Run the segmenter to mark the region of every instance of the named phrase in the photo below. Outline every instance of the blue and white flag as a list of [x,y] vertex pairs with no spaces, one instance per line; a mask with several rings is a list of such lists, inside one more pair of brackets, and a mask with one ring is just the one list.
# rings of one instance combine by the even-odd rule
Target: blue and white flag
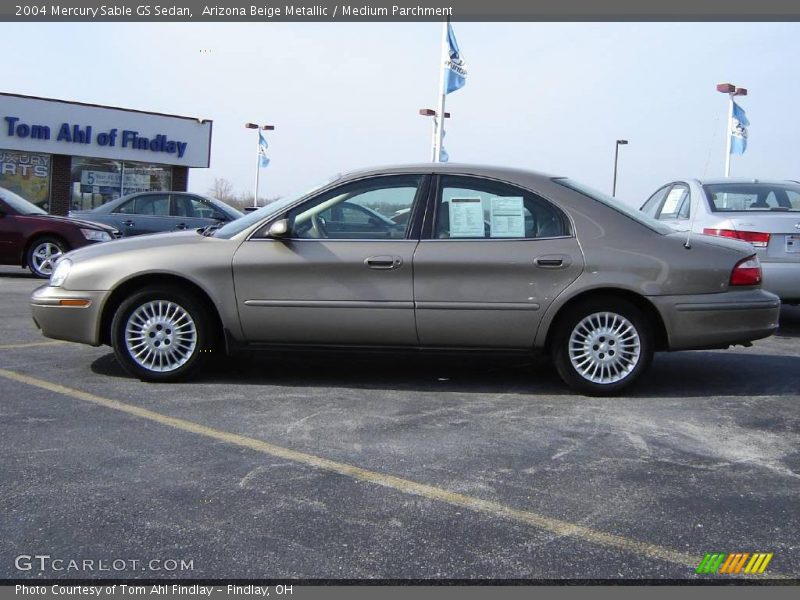
[[445,70],[445,94],[448,94],[459,89],[465,85],[467,73],[464,61],[461,55],[452,26],[448,21],[447,28],[448,56],[444,66]]
[[264,137],[260,131],[259,134],[259,145],[258,149],[259,161],[259,166],[263,168],[268,166],[270,161],[266,154],[268,146],[267,140]]
[[730,150],[731,154],[742,154],[746,151],[748,133],[747,128],[750,124],[746,116],[745,112],[737,103],[733,102],[733,108],[730,126],[731,143]]

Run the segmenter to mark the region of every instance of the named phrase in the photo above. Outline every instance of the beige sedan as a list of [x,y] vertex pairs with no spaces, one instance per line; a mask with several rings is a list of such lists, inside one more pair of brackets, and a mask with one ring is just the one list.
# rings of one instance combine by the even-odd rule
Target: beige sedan
[[[303,197],[276,202],[224,226],[117,241],[71,252],[59,261],[49,284],[34,291],[31,302],[34,320],[46,336],[94,345],[109,344],[126,371],[146,381],[174,381],[194,375],[213,354],[257,347],[387,348],[402,351],[450,350],[548,352],[565,383],[585,394],[613,394],[630,385],[645,371],[655,351],[728,347],[772,335],[778,324],[779,298],[761,289],[761,269],[752,247],[744,242],[698,235],[691,238],[574,181],[526,171],[481,166],[424,164],[357,172],[337,179]],[[391,219],[408,212],[408,219]]]

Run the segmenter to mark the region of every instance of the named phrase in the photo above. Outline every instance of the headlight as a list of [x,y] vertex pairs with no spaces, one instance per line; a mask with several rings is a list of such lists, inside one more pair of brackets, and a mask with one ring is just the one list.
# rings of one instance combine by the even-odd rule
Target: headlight
[[49,285],[53,287],[61,287],[68,276],[72,266],[72,261],[69,259],[63,258],[57,261],[55,268],[50,278]]
[[91,229],[83,229],[79,229],[83,235],[87,240],[99,242],[108,241],[112,239],[112,238],[108,232],[99,230]]

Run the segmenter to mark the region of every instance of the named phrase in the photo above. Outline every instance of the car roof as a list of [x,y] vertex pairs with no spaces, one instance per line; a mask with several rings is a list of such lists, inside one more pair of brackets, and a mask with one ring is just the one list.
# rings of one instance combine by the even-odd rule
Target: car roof
[[429,162],[378,166],[348,172],[341,175],[341,179],[351,179],[374,175],[421,173],[473,175],[499,179],[518,180],[522,179],[529,180],[533,179],[550,180],[557,176],[550,174],[524,169],[491,165],[460,163],[436,163]]
[[702,185],[738,184],[753,184],[776,185],[797,184],[797,181],[787,180],[783,180],[744,178],[732,178],[709,178],[701,179],[691,178],[686,181],[694,181]]

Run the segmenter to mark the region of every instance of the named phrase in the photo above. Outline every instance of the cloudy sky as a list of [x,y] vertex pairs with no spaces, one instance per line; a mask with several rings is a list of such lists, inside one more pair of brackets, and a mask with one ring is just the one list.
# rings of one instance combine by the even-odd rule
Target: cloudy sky
[[[726,80],[750,90],[741,103],[752,123],[747,154],[733,157],[733,176],[800,179],[800,78],[796,77],[800,24],[454,23],[469,74],[466,87],[448,96],[449,123],[446,147],[453,161],[509,165],[571,176],[610,193],[615,139],[626,138],[631,144],[621,149],[618,196],[637,205],[662,183],[683,176],[720,176],[724,165],[726,98],[714,86]],[[4,62],[5,91],[213,119],[212,168],[192,170],[189,189],[206,193],[215,177],[228,178],[239,193],[253,189],[255,132],[243,129],[244,121],[274,123],[278,129],[269,137],[272,164],[262,172],[262,196],[284,195],[310,187],[335,173],[378,164],[429,160],[431,121],[416,114],[419,108],[436,104],[441,26],[435,23],[385,24],[308,23],[210,24],[3,24],[0,28],[5,47],[20,49]]]

